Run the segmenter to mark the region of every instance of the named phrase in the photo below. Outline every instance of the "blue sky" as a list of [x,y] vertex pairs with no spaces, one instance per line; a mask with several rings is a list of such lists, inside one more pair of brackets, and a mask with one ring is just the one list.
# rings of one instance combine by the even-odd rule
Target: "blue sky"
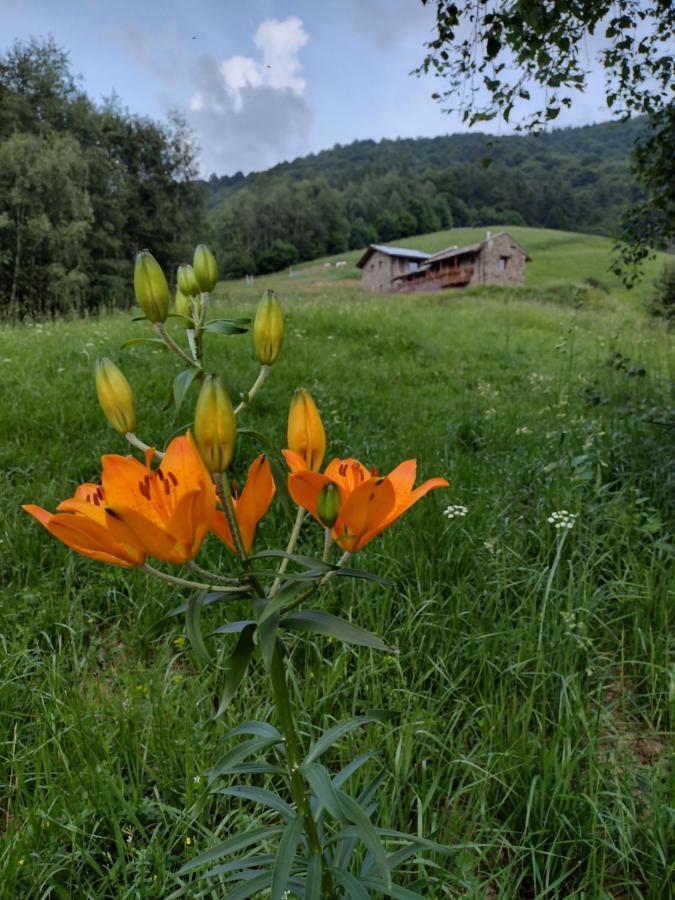
[[[202,174],[265,169],[279,161],[361,138],[435,136],[465,129],[430,97],[439,84],[430,76],[421,80],[408,74],[423,60],[425,42],[432,34],[435,3],[424,7],[419,0],[312,0],[281,2],[277,0],[137,0],[0,0],[1,50],[17,38],[52,35],[58,44],[69,51],[73,70],[94,100],[115,92],[132,111],[161,119],[171,107],[184,111],[198,138]],[[586,93],[559,124],[584,124],[609,118],[602,105],[602,83],[598,73]]]

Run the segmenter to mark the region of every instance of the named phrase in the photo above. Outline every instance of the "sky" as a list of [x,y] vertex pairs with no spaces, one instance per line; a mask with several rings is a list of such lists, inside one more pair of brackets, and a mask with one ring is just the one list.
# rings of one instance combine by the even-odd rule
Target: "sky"
[[[265,169],[279,162],[359,139],[434,136],[466,130],[456,115],[448,115],[431,96],[439,87],[438,79],[410,75],[424,58],[424,44],[433,34],[435,2],[425,6],[417,0],[168,0],[0,0],[0,52],[17,39],[52,36],[70,55],[72,70],[94,101],[115,93],[132,112],[162,119],[173,108],[184,113],[198,140],[200,173],[224,175]],[[558,118],[556,125],[577,125],[606,120],[600,71],[593,72],[586,93]],[[588,52],[588,68],[595,69],[591,47]]]

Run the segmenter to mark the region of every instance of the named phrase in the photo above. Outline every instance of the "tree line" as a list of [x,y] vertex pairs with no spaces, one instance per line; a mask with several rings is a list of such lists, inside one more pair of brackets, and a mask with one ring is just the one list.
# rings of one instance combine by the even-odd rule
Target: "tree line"
[[18,42],[0,58],[0,313],[6,316],[47,315],[71,311],[81,314],[105,306],[128,305],[131,299],[132,268],[136,251],[147,245],[168,269],[185,260],[204,222],[203,194],[196,182],[195,151],[184,123],[177,115],[165,124],[130,114],[114,96],[97,106],[79,87],[71,74],[67,54],[51,40]]
[[300,261],[363,247],[373,241],[388,242],[445,228],[487,225],[524,225],[611,235],[615,233],[626,205],[640,197],[630,171],[630,152],[645,128],[641,120],[558,130],[547,134],[496,138],[475,133],[427,139],[358,141],[274,167],[266,172],[222,177],[212,176],[206,185],[214,240],[224,273],[233,277],[276,270]]

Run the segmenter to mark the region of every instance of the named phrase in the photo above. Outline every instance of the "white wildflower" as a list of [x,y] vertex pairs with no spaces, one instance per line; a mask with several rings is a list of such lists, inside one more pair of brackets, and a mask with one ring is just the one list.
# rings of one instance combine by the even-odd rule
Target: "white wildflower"
[[201,782],[201,775],[197,774],[198,775],[193,776],[193,783],[198,784]]
[[524,435],[532,433],[530,428],[527,426],[522,426],[517,428],[515,434],[518,435]]
[[484,411],[484,418],[488,419],[493,418],[496,416],[496,409],[494,408],[490,408]]
[[443,514],[449,519],[464,517],[468,514],[468,507],[461,505],[450,505],[444,510]]
[[574,525],[577,515],[566,510],[553,511],[547,518],[548,524],[553,524],[556,529],[571,529]]

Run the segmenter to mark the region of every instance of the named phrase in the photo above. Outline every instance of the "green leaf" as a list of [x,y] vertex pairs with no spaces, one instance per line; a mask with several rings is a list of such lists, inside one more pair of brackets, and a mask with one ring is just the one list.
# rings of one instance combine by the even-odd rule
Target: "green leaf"
[[235,320],[217,319],[206,323],[202,330],[205,332],[218,334],[231,335],[246,333],[249,329],[247,325],[238,324]]
[[233,891],[227,893],[228,900],[245,900],[257,894],[262,890],[269,887],[273,876],[269,873],[263,873],[237,888]]
[[319,571],[326,572],[337,567],[328,564],[319,559],[302,555],[289,553],[282,550],[271,549],[257,552],[248,559],[280,558],[284,558],[297,563],[306,568],[315,569]]
[[289,821],[294,818],[296,814],[292,807],[276,794],[271,791],[253,786],[247,785],[235,785],[235,786],[217,789],[214,793],[224,796],[229,796],[247,799],[264,806],[277,812],[285,819]]
[[244,625],[236,645],[228,660],[228,666],[223,695],[215,717],[219,717],[228,707],[235,695],[244,677],[254,651],[254,635],[256,627],[255,623],[230,623]]
[[304,900],[321,900],[322,876],[322,857],[318,854],[313,854],[310,858],[307,868],[307,874],[305,886]]
[[[407,842],[412,840],[417,844],[426,849],[432,850],[446,855],[452,852],[453,848],[439,843],[432,840],[415,835],[413,836],[396,830],[381,828],[376,829],[381,837],[401,840]],[[466,845],[472,847],[475,845]]]
[[176,374],[174,379],[172,388],[174,401],[176,409],[179,409],[190,386],[200,370],[195,367],[190,367]]
[[[341,825],[346,823],[343,813],[336,794],[336,790],[325,767],[320,764],[314,763],[300,767],[301,771],[319,802]],[[318,821],[320,815],[320,810],[317,810],[316,816]]]
[[[223,598],[228,600],[243,599],[251,599],[251,594],[247,591],[242,591],[236,590],[228,591],[210,592],[205,594],[202,601],[202,606],[207,606]],[[187,608],[187,602],[181,604],[167,614],[167,617],[175,616],[185,612]]]
[[430,896],[427,894],[420,894],[397,885],[392,885],[390,881],[388,882],[373,878],[361,878],[360,883],[379,892],[384,893],[393,900],[418,900]]
[[121,345],[121,350],[129,346],[151,344],[154,345],[160,344],[162,348],[167,349],[166,345],[161,338],[130,338]]
[[255,621],[251,620],[242,620],[233,622],[227,623],[214,630],[211,634],[224,634],[239,633],[244,630],[247,626],[256,625]]
[[193,650],[199,659],[206,663],[210,663],[211,659],[203,639],[200,622],[203,597],[202,593],[191,596],[187,603],[186,614],[185,618],[186,624],[186,630]]
[[349,763],[339,772],[332,778],[333,785],[337,788],[341,787],[358,769],[368,761],[376,756],[379,751],[371,751],[357,757]]
[[303,632],[310,632],[329,636],[344,642],[361,646],[366,646],[380,651],[393,652],[378,636],[334,615],[318,610],[302,610],[286,616],[280,623],[283,627],[289,628]]
[[281,734],[273,725],[266,722],[255,720],[249,720],[231,729],[223,736],[222,740],[225,741],[233,737],[241,735],[252,735],[258,737],[266,737],[278,739],[280,741],[284,740]]
[[269,866],[274,859],[274,856],[270,854],[259,854],[238,859],[231,862],[220,865],[208,870],[199,876],[203,879],[207,879],[222,875],[249,869],[253,869],[259,866]]
[[208,773],[208,782],[211,783],[218,777],[231,771],[233,767],[240,763],[249,756],[259,751],[281,742],[276,738],[267,738],[261,737],[242,742],[223,755]]
[[244,763],[239,765],[233,766],[230,770],[230,774],[259,774],[281,776],[287,775],[287,769],[267,763]]
[[298,846],[302,839],[304,823],[304,816],[296,815],[288,824],[281,838],[273,867],[273,873],[270,900],[282,900],[287,888]]
[[345,818],[353,823],[358,830],[362,841],[371,853],[378,868],[383,878],[387,888],[391,887],[391,876],[388,866],[386,853],[378,835],[368,816],[357,802],[342,791],[336,790],[339,805]]
[[328,870],[336,882],[346,890],[346,896],[353,900],[370,900],[370,895],[363,887],[359,879],[358,879],[350,873],[342,869],[328,867]]
[[384,586],[391,586],[395,584],[394,580],[387,578],[362,570],[344,567],[333,566],[334,574],[339,577],[346,577],[360,579],[374,582]]
[[212,861],[230,856],[236,852],[257,843],[261,843],[279,834],[285,829],[282,825],[255,829],[236,835],[200,854],[182,866],[177,874],[182,875]]
[[258,625],[257,631],[260,645],[261,653],[266,671],[270,672],[274,653],[281,652],[278,643],[277,633],[280,615],[278,609],[275,609],[262,621]]
[[392,720],[398,714],[385,710],[372,710],[365,714],[337,724],[323,734],[317,741],[313,743],[302,765],[308,765],[323,754],[339,739],[354,730],[369,723],[378,722],[382,723]]

